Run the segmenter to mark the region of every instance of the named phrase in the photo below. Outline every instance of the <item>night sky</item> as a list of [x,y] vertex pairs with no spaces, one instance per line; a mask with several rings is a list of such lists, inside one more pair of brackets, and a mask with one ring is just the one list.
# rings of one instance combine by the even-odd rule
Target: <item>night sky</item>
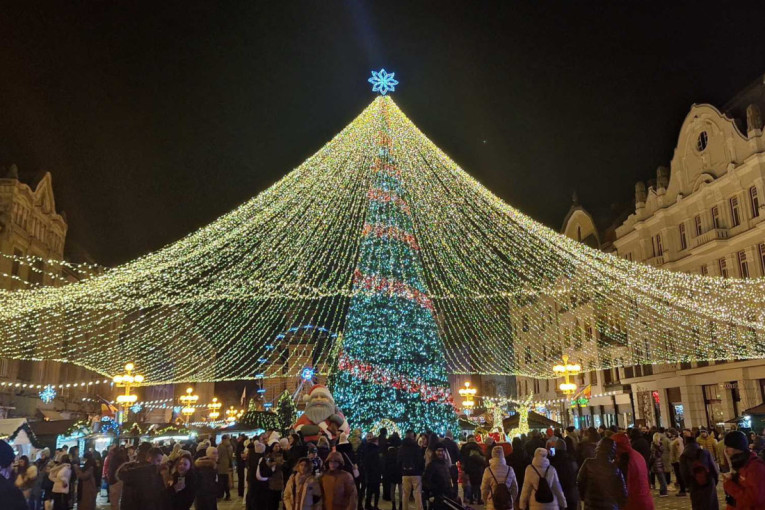
[[110,266],[159,248],[206,224],[260,192],[311,155],[355,117],[374,97],[366,80],[371,69],[394,71],[401,84],[393,97],[408,116],[453,159],[501,198],[558,230],[576,188],[583,204],[599,214],[615,202],[630,204],[635,180],[653,178],[657,166],[670,161],[681,123],[693,103],[709,102],[718,106],[765,72],[765,6],[726,2],[692,2],[679,7],[673,2],[477,2],[311,1],[175,2],[171,1],[6,2],[0,13],[0,165],[18,164],[23,178],[51,171],[58,208],[68,213],[70,240],[82,246],[99,262]]

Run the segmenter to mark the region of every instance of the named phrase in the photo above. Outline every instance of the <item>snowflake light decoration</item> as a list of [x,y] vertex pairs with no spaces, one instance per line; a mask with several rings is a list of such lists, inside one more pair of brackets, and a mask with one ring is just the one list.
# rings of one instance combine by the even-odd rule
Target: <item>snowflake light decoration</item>
[[394,79],[395,73],[387,73],[383,68],[379,71],[372,71],[372,77],[367,80],[373,84],[372,92],[378,92],[382,95],[385,95],[389,92],[395,91],[395,86],[400,83]]
[[42,401],[47,404],[53,401],[57,395],[55,388],[51,385],[47,385],[39,392],[39,396]]
[[137,403],[133,405],[130,408],[131,411],[136,414],[140,412],[143,408],[143,406],[141,403]]

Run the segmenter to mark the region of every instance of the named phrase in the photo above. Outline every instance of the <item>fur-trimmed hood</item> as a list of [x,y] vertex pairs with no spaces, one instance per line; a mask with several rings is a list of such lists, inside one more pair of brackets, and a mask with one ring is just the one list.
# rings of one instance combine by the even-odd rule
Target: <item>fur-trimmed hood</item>
[[204,456],[197,459],[194,464],[197,469],[201,469],[205,468],[216,469],[217,465],[215,461],[211,457]]

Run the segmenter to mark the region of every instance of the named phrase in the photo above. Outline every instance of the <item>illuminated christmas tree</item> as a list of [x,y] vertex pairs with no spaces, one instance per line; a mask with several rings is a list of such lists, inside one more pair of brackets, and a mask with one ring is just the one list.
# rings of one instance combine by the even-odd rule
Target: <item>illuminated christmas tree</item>
[[383,418],[390,418],[402,429],[444,431],[457,429],[457,418],[450,396],[443,346],[438,333],[433,304],[429,298],[408,201],[407,184],[395,161],[395,142],[391,136],[387,103],[381,103],[379,125],[374,146],[375,156],[371,162],[372,178],[367,194],[368,206],[361,234],[358,264],[353,277],[353,295],[347,316],[343,342],[333,377],[335,399],[353,427],[361,426],[366,430]]

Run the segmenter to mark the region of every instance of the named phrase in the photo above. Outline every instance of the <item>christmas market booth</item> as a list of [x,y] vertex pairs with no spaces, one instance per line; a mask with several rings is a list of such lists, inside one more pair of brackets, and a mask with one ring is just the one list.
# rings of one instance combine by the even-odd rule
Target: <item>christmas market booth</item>
[[[549,428],[563,428],[562,424],[559,423],[533,411],[528,411],[528,428],[531,430],[545,430]],[[521,416],[520,412],[515,414],[505,419],[502,421],[505,432],[519,428]]]
[[32,448],[39,449],[43,447],[25,418],[0,419],[0,439],[4,440],[18,451],[19,454],[31,457]]
[[238,421],[236,425],[223,429],[220,433],[238,434],[243,433],[249,436],[260,434],[267,431],[272,430],[282,431],[284,427],[279,417],[276,413],[268,411],[260,411],[252,410],[244,413]]
[[728,424],[736,424],[740,430],[753,431],[760,435],[765,427],[765,402],[757,406],[744,410],[741,415],[725,422]]
[[105,417],[100,420],[89,421],[85,420],[60,420],[32,422],[30,424],[40,442],[52,450],[66,446],[70,448],[75,446],[79,447],[81,454],[91,449],[101,452],[108,449],[110,445],[116,441],[117,427],[113,420]]

